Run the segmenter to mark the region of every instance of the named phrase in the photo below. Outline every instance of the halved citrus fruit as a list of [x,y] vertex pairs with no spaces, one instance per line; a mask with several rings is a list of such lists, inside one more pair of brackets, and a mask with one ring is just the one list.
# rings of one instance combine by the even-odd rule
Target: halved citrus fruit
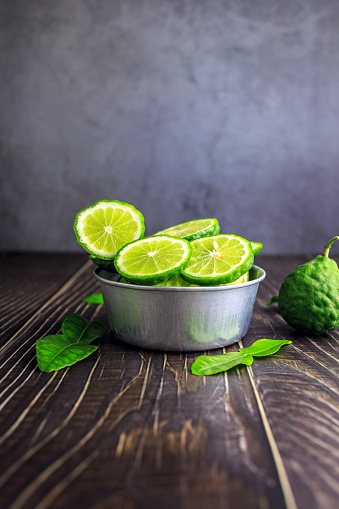
[[154,284],[169,280],[177,277],[186,265],[188,261],[192,251],[190,243],[183,239],[162,235],[160,236],[154,236],[135,241],[122,247],[116,255],[114,263],[117,271],[126,279],[137,284]]
[[88,252],[95,257],[106,260],[113,259],[118,250],[126,244],[143,237],[145,229],[143,215],[133,206],[129,204],[115,200],[101,200],[92,205],[82,210],[77,214],[75,219],[74,228],[79,244]]
[[[180,275],[174,279],[168,280],[168,281],[156,284],[155,286],[177,287],[197,287],[201,285],[198,285],[189,283],[185,281]],[[237,284],[249,281],[249,272],[246,272],[246,273],[236,280],[231,283],[227,283],[226,285],[221,285],[224,286],[233,284]]]
[[188,283],[179,275],[177,277],[164,282],[158,283],[155,286],[177,287],[197,287],[198,285]]
[[259,242],[255,242],[251,241],[251,245],[253,252],[254,256],[258,254],[262,249],[263,248],[263,244]]
[[93,255],[89,255],[89,259],[96,265],[107,270],[114,271],[115,273],[114,258],[108,259],[104,259],[96,257]]
[[247,272],[244,274],[239,278],[234,281],[230,282],[232,283],[228,283],[225,285],[230,285],[242,283],[250,281],[249,280],[249,272]]
[[199,219],[186,222],[179,224],[161,231],[154,235],[167,235],[185,239],[191,241],[202,237],[215,235],[219,233],[220,227],[217,219],[213,218],[206,219]]
[[239,236],[222,234],[210,237],[201,238],[191,242],[192,252],[189,262],[186,267],[182,272],[181,276],[190,283],[202,285],[217,285],[231,283],[238,279],[252,268],[254,258],[251,243],[245,239]]

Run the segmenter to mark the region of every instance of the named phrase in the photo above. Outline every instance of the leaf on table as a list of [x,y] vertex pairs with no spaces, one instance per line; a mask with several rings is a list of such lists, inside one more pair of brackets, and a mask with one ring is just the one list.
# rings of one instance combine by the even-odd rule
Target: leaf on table
[[89,344],[95,339],[102,337],[105,333],[105,328],[103,324],[97,321],[90,322],[79,314],[75,313],[66,317],[61,327],[63,335],[70,341],[83,344]]
[[104,303],[102,293],[97,293],[83,298],[83,302],[91,304],[102,304]]
[[224,371],[228,370],[240,364],[244,364],[250,366],[253,362],[253,357],[250,355],[238,352],[230,352],[225,354],[217,355],[199,356],[194,362],[191,367],[192,374],[201,376],[206,375],[210,375],[218,373]]
[[72,365],[88,356],[98,349],[98,346],[72,343],[60,335],[62,337],[58,337],[39,339],[36,344],[36,352],[38,364],[41,371],[49,372],[58,370],[67,366]]
[[79,314],[74,313],[66,317],[61,327],[63,334],[50,335],[38,340],[36,344],[36,354],[39,367],[41,371],[49,372],[58,370],[71,365],[85,358],[99,348],[97,346],[89,345],[92,341],[103,336],[105,332],[105,328],[103,324],[96,321],[90,322]]
[[44,337],[39,340],[40,341],[50,340],[55,339],[62,339],[65,337],[61,334],[57,334],[53,335],[49,335]]
[[258,340],[248,347],[244,348],[239,348],[239,351],[245,354],[248,354],[257,357],[271,355],[275,353],[284,345],[293,343],[289,340],[273,340],[264,338]]

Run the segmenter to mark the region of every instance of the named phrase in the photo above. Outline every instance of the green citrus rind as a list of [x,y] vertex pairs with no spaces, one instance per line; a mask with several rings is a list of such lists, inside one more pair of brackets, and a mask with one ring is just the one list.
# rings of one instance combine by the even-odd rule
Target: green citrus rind
[[237,279],[229,283],[226,283],[225,286],[229,285],[238,284],[246,282],[250,281],[249,280],[249,272],[247,271],[246,273],[241,276]]
[[262,250],[263,246],[263,244],[259,242],[256,242],[250,241],[253,252],[254,256],[255,256]]
[[205,219],[200,219],[184,222],[161,231],[158,232],[154,235],[167,235],[185,239],[189,241],[195,240],[202,237],[217,235],[220,231],[220,227],[217,218],[207,218]]
[[165,235],[148,237],[129,243],[120,249],[117,253],[114,262],[116,270],[127,280],[133,283],[138,284],[152,285],[175,278],[179,275],[188,262],[192,252],[191,244],[186,240]]
[[[186,281],[179,275],[177,278],[169,280],[165,282],[156,284],[155,286],[177,287],[197,287],[201,285],[193,284],[189,283]],[[249,281],[249,273],[247,272],[238,279],[232,282],[220,286],[224,286],[243,283]]]
[[278,299],[279,309],[284,320],[292,327],[304,333],[318,335],[326,333],[339,328],[339,301],[338,297],[339,279],[338,265],[334,260],[318,254],[314,259],[299,266],[287,276],[280,289]]
[[171,278],[170,280],[164,282],[158,283],[154,286],[176,287],[197,287],[198,285],[187,283],[180,275],[175,278]]
[[182,278],[190,283],[205,286],[215,286],[234,282],[244,274],[249,271],[253,264],[254,258],[251,243],[247,240],[241,237],[234,235],[223,235],[201,238],[191,242],[192,250],[192,254],[189,262],[181,274]]
[[114,260],[113,258],[108,260],[107,259],[103,259],[96,257],[93,255],[89,255],[89,258],[94,264],[107,270],[110,270],[116,272],[114,264]]
[[[186,281],[179,275],[176,278],[168,280],[164,282],[154,284],[153,286],[176,287],[198,287],[201,285],[191,284]],[[221,286],[225,286],[247,282],[249,281],[249,272],[246,272],[246,273],[236,280],[231,283],[228,283],[224,285],[219,285]],[[125,279],[126,278],[121,277],[118,282],[125,283],[129,283],[131,282]]]
[[[106,260],[112,260],[115,256],[118,250],[126,244],[143,237],[145,231],[144,218],[141,212],[137,210],[134,206],[127,203],[116,200],[99,200],[92,205],[83,209],[76,214],[74,225],[74,230],[79,244],[94,257]],[[109,210],[115,210],[120,213],[114,215],[111,211],[111,218]],[[121,218],[125,216],[125,221],[121,222]],[[110,223],[114,220],[114,224]]]

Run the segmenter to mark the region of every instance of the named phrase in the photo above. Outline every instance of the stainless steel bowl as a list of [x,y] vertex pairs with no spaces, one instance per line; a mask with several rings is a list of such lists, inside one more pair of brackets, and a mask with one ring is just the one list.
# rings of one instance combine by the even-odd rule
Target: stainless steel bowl
[[235,343],[245,336],[248,329],[259,284],[265,277],[265,270],[254,265],[250,271],[250,277],[248,282],[226,286],[200,287],[167,287],[134,285],[119,282],[120,275],[106,271],[98,267],[94,271],[95,277],[99,280],[111,330],[116,337],[124,342],[144,348],[168,351],[199,351],[219,348]]

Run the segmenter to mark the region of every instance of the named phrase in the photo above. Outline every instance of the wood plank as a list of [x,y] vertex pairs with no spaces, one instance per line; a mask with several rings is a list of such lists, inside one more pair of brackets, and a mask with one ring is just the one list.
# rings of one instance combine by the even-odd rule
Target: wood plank
[[183,355],[144,351],[123,344],[108,334],[100,342],[99,351],[78,364],[54,374],[40,373],[36,368],[34,349],[36,339],[46,334],[59,332],[63,317],[76,310],[88,318],[100,319],[106,323],[104,307],[82,304],[82,297],[98,289],[90,267],[53,296],[18,329],[0,353],[0,444],[2,453],[0,487],[3,507],[22,508],[68,508],[75,505],[91,508],[119,507],[129,509],[169,507],[190,509],[210,507],[237,509],[294,508],[294,499],[300,509],[335,509],[338,496],[338,332],[317,339],[302,337],[286,325],[274,307],[266,308],[265,303],[279,288],[282,281],[293,268],[311,257],[259,257],[255,261],[267,271],[267,277],[260,287],[249,332],[244,340],[245,346],[262,337],[291,338],[294,342],[292,347],[285,347],[272,358],[256,360],[249,372],[245,367],[211,377],[195,377],[190,374],[190,366],[197,354]]
[[250,369],[251,379],[258,393],[265,415],[272,430],[297,502],[299,507],[335,509],[338,505],[339,493],[339,337],[338,330],[321,336],[304,336],[287,325],[279,314],[277,305],[267,308],[263,306],[273,294],[278,292],[282,282],[290,271],[297,265],[311,259],[311,255],[298,260],[294,257],[285,258],[282,264],[274,258],[263,258],[262,265],[267,272],[270,284],[261,285],[256,303],[261,305],[254,314],[249,331],[244,341],[245,345],[261,337],[268,337],[272,339],[292,339],[293,345],[285,347],[272,358],[256,360]]
[[0,257],[0,279],[1,283],[0,302],[1,311],[0,316],[0,346],[4,344],[13,334],[17,330],[24,324],[27,319],[57,291],[62,287],[65,283],[88,259],[87,255],[79,254],[52,254],[32,253],[28,254],[12,253],[2,253]]
[[70,312],[77,311],[90,318],[104,318],[104,308],[82,304],[81,298],[96,287],[90,269],[57,297],[22,330],[17,332],[3,358],[5,372],[0,397],[2,416],[0,444],[3,452],[2,475],[0,486],[3,502],[16,508],[71,507],[74,503],[87,507],[104,504],[126,507],[189,507],[256,508],[269,507],[284,508],[285,504],[273,458],[246,370],[242,369],[217,377],[193,377],[188,368],[195,355],[166,354],[139,350],[115,341],[108,335],[100,344],[100,352],[65,370],[53,374],[39,373],[35,368],[34,343],[41,335],[58,332],[62,319]]

